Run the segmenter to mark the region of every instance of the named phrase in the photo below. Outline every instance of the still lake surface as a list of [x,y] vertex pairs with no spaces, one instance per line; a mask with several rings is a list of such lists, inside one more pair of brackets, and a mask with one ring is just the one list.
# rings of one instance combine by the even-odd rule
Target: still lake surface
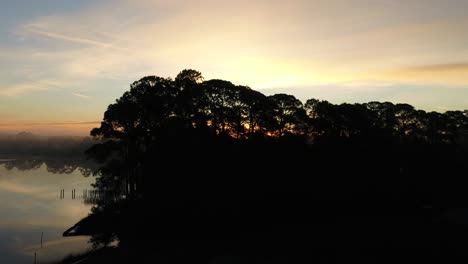
[[[26,161],[18,162],[0,159],[0,263],[16,264],[33,263],[35,252],[37,256],[37,263],[48,263],[62,258],[72,253],[79,253],[91,248],[87,242],[90,237],[63,237],[62,233],[77,222],[88,215],[92,206],[84,203],[82,197],[83,190],[92,189],[91,185],[95,180],[94,176],[85,177],[77,166],[48,166],[47,163],[36,161]],[[61,188],[65,190],[65,196],[61,200],[60,193]],[[76,189],[76,199],[72,199],[72,189]],[[43,233],[43,243],[41,249],[41,233]]]

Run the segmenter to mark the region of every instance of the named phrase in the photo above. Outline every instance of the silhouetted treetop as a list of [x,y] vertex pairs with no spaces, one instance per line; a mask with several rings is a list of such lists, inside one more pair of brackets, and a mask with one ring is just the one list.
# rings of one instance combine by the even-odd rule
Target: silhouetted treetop
[[204,79],[201,73],[198,71],[191,69],[186,69],[182,71],[176,76],[175,81],[176,82],[180,85],[181,83],[183,86],[184,82],[194,83],[198,84],[203,82],[205,80]]
[[263,137],[278,138],[288,135],[306,135],[314,142],[334,140],[332,138],[378,137],[399,142],[408,141],[420,141],[428,143],[452,143],[466,136],[467,123],[468,116],[466,111],[449,111],[444,114],[433,112],[427,113],[408,104],[393,104],[389,102],[371,102],[363,104],[347,104],[335,105],[325,101],[310,99],[304,104],[292,95],[280,94],[266,96],[245,86],[240,86],[224,80],[205,80],[199,71],[189,69],[181,71],[174,80],[155,76],[147,76],[131,84],[130,89],[108,107],[100,127],[92,130],[90,134],[97,137],[127,141],[146,143],[169,136],[167,132],[184,134],[189,130],[195,130],[212,135],[228,136],[234,139],[247,139],[254,134],[259,134]]

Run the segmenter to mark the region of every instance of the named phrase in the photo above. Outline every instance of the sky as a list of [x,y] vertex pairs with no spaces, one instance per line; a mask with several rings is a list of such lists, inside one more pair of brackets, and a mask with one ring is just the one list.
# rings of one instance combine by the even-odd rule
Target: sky
[[206,79],[224,79],[240,85],[247,85],[268,95],[276,93],[292,94],[304,102],[311,97],[336,103],[361,103],[371,101],[403,102],[427,111],[464,110],[468,107],[468,1],[464,0],[239,0],[202,0],[196,1],[184,0],[0,0],[0,133],[12,133],[26,130],[38,134],[88,135],[90,129],[98,125],[106,108],[126,91],[131,83],[145,76],[175,77],[181,70],[188,68],[199,70]]

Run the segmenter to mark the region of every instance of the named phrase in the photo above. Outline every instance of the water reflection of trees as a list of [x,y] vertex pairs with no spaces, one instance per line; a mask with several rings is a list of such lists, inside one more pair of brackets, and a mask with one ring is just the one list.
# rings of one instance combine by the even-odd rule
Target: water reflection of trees
[[4,165],[7,170],[17,169],[22,171],[27,170],[34,170],[38,169],[42,166],[44,162],[40,160],[31,160],[27,159],[29,160],[16,160],[0,161],[0,164],[4,164]]
[[[151,76],[133,83],[130,90],[108,107],[100,127],[91,132],[93,136],[105,140],[89,149],[86,154],[101,162],[95,187],[102,195],[97,196],[91,215],[74,228],[83,234],[92,234],[94,243],[108,244],[112,239],[118,239],[122,247],[139,250],[156,248],[162,254],[193,257],[205,254],[218,254],[222,247],[230,246],[249,254],[257,253],[294,255],[303,254],[305,249],[316,248],[316,254],[323,254],[319,249],[321,245],[332,249],[341,245],[329,240],[329,233],[345,238],[333,230],[316,228],[323,222],[336,222],[345,214],[358,218],[354,226],[343,231],[361,230],[359,234],[353,233],[355,240],[369,247],[375,238],[373,228],[384,226],[390,231],[379,230],[381,236],[396,244],[402,232],[421,232],[416,244],[425,245],[425,228],[390,222],[393,216],[398,215],[424,222],[423,205],[434,202],[446,204],[450,201],[467,201],[459,181],[451,176],[466,170],[468,118],[467,111],[425,112],[406,104],[371,102],[363,104],[334,104],[310,98],[304,105],[292,95],[281,94],[266,96],[247,87],[220,80],[204,81],[199,72],[188,70],[180,73],[175,80]],[[380,222],[368,223],[369,215],[383,216]]]
[[39,158],[32,158],[14,159],[10,160],[0,161],[0,164],[3,164],[6,169],[9,170],[17,169],[22,171],[31,170],[36,170],[45,165],[48,172],[56,174],[72,174],[75,170],[79,170],[84,176],[89,176],[96,172],[97,167],[97,163],[85,159],[82,155],[81,157],[77,157],[71,158],[62,159],[64,158],[46,158],[46,157],[38,159]]
[[83,192],[82,197],[85,204],[90,205],[94,205],[101,204],[105,201],[112,203],[117,203],[121,200],[125,198],[125,197],[122,192],[118,192],[115,190],[103,190],[98,188],[98,189],[83,190]]

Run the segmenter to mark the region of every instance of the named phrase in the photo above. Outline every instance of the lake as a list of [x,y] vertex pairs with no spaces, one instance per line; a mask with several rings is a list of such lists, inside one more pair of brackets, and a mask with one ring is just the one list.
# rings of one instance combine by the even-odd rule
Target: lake
[[[84,203],[82,199],[82,191],[91,189],[91,184],[95,181],[93,176],[85,177],[81,172],[79,165],[72,165],[55,160],[44,162],[37,160],[0,160],[0,263],[16,264],[33,263],[35,252],[37,256],[37,263],[47,263],[61,259],[71,253],[79,253],[91,248],[87,242],[89,237],[63,237],[62,233],[81,219],[87,216],[92,206]],[[65,192],[64,198],[61,198],[60,192],[63,188]],[[75,188],[76,198],[72,200],[72,192]],[[41,249],[41,236],[43,232],[43,240]]]

